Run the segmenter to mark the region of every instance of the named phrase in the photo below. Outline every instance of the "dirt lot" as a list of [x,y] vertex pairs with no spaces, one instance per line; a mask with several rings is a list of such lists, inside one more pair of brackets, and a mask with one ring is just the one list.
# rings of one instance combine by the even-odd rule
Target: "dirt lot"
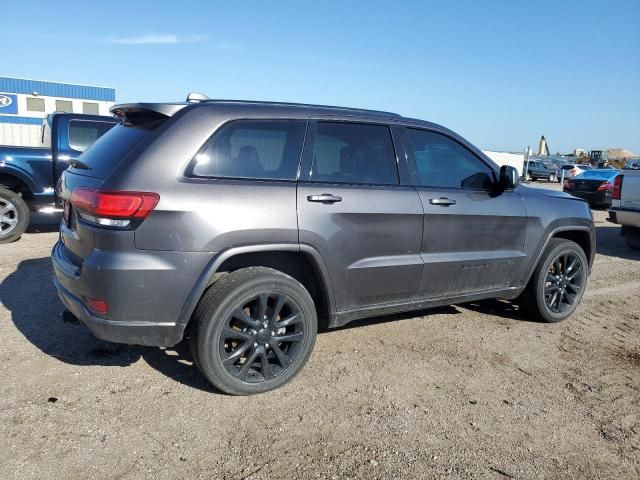
[[96,340],[83,327],[63,323],[58,316],[62,308],[51,283],[50,249],[56,238],[54,231],[27,234],[16,244],[0,246],[0,334],[3,342],[0,351],[0,475],[4,478],[121,478],[568,478],[640,478],[640,255],[627,249],[617,227],[604,221],[607,212],[597,211],[598,251],[586,298],[576,314],[563,324],[549,325],[527,321],[509,304],[497,302],[452,307],[417,314],[376,320],[321,334],[309,364],[292,384],[276,392],[248,398],[235,398],[214,393],[190,362],[186,348],[165,349],[116,346]]

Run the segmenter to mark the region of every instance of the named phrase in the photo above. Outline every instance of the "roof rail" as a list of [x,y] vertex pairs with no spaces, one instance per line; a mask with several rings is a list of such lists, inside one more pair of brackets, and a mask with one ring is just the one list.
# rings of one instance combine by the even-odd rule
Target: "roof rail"
[[206,102],[221,102],[247,104],[258,104],[280,106],[309,107],[314,108],[333,109],[347,111],[373,113],[393,117],[401,117],[401,115],[392,112],[359,108],[326,105],[299,103],[292,102],[272,101],[242,100],[224,99],[207,99]]

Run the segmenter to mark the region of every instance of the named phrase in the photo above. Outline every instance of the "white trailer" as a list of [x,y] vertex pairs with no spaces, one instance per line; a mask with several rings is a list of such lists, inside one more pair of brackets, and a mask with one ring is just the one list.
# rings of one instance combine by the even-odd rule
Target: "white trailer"
[[512,167],[516,169],[520,177],[523,175],[523,170],[525,157],[523,153],[495,152],[497,151],[483,151],[483,153],[500,166],[507,165]]

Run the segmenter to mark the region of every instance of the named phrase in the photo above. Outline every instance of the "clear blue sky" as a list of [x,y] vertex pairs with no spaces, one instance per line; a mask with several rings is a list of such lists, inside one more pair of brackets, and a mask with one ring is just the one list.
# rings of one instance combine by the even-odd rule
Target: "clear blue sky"
[[483,148],[517,150],[536,144],[541,133],[547,136],[552,151],[569,151],[575,147],[592,148],[622,147],[640,153],[640,0],[578,1],[399,1],[279,2],[275,1],[213,2],[110,1],[106,2],[42,2],[6,0],[0,8],[1,75],[115,87],[118,102],[182,100],[189,91],[202,91],[215,98],[280,100],[385,109],[447,125]]

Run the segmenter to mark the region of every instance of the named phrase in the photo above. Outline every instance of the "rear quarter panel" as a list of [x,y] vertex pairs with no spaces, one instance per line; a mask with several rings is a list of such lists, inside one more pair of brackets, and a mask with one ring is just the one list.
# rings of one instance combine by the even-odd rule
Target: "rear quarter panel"
[[297,243],[296,182],[189,178],[184,175],[186,167],[204,143],[220,125],[234,118],[260,118],[259,113],[228,112],[223,108],[216,109],[205,106],[186,107],[166,122],[159,130],[153,141],[132,160],[121,163],[105,182],[103,188],[156,192],[161,196],[155,211],[135,230],[135,245],[138,249],[151,250],[219,252],[224,249],[250,244],[271,243]]

